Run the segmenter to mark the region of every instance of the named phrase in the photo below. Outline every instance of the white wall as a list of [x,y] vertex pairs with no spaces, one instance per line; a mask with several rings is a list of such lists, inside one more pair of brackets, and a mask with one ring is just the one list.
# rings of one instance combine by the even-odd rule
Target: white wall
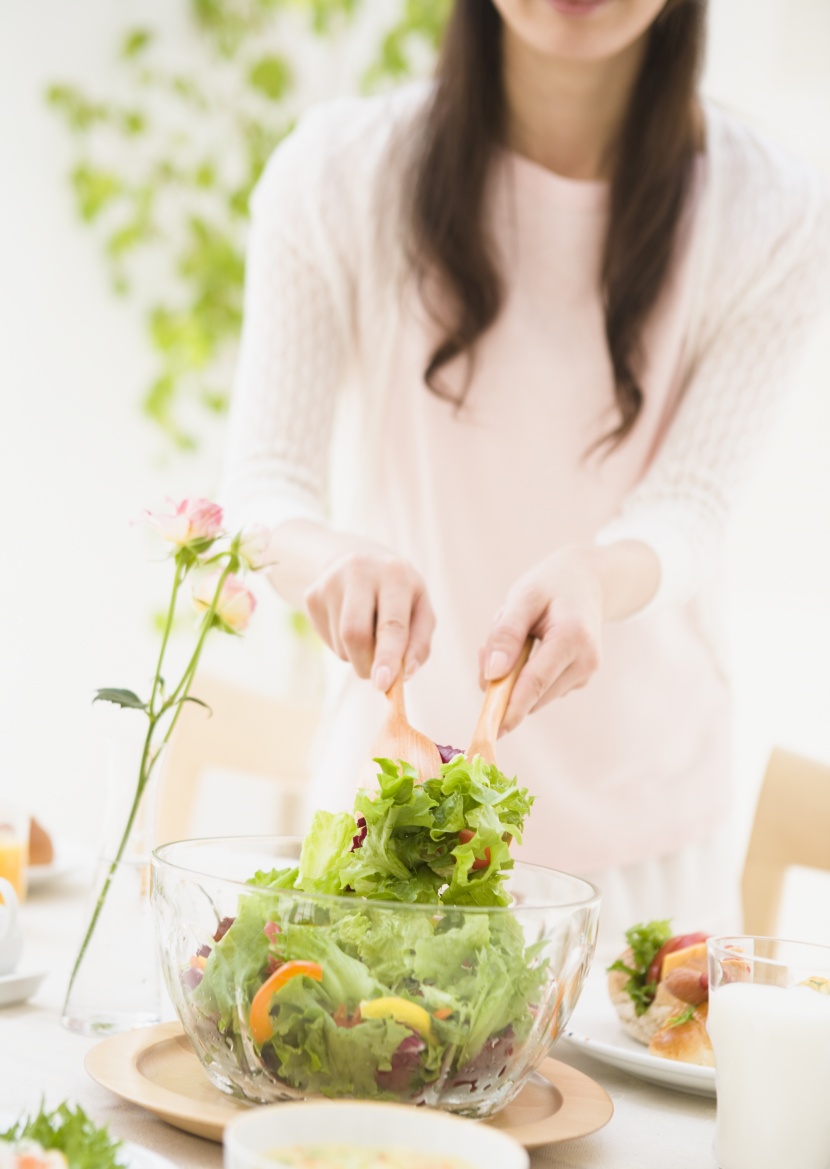
[[[119,86],[113,48],[124,28],[140,21],[176,35],[180,51],[188,51],[183,0],[5,0],[0,9],[0,377],[4,415],[0,436],[0,505],[3,517],[0,586],[0,794],[22,790],[37,813],[59,832],[82,836],[97,819],[103,764],[90,696],[99,684],[146,687],[154,647],[147,612],[162,602],[167,585],[166,568],[148,561],[148,544],[127,521],[165,496],[215,491],[222,439],[219,427],[196,458],[166,455],[163,442],[141,418],[137,404],[152,367],[138,315],[128,302],[114,300],[91,236],[74,219],[65,178],[71,157],[65,131],[43,103],[44,86],[57,79],[76,81],[105,95]],[[767,749],[775,741],[830,760],[830,629],[826,585],[830,575],[830,336],[818,344],[759,473],[740,506],[732,542],[732,630],[740,719],[742,807],[749,809]],[[714,0],[707,88],[830,172],[830,5],[821,0]],[[286,684],[284,663],[290,651],[278,606],[270,601],[246,641],[219,645],[213,657],[220,667],[274,691]],[[320,93],[337,89],[365,47],[358,43],[328,71],[317,61],[313,84]]]
[[[741,500],[731,542],[732,593],[729,619],[739,711],[739,741],[743,808],[748,813],[765,756],[774,742],[830,761],[830,611],[827,588],[830,569],[830,322],[826,320],[821,333],[808,353],[785,414],[770,443],[761,467]],[[765,0],[715,0],[706,88],[830,175],[830,71],[826,68],[830,46],[830,6],[820,0]]]

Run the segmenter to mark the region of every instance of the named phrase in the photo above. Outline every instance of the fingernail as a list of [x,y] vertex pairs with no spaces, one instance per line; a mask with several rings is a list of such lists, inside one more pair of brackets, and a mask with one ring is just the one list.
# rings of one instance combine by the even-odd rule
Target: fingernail
[[375,688],[385,693],[391,687],[392,683],[391,671],[387,666],[379,666],[373,673],[372,681]]
[[494,651],[490,656],[485,669],[485,677],[488,681],[498,679],[502,677],[507,673],[509,661],[507,654],[503,651]]
[[417,671],[420,664],[417,659],[413,659],[406,662],[405,667],[404,676],[405,680],[409,680]]

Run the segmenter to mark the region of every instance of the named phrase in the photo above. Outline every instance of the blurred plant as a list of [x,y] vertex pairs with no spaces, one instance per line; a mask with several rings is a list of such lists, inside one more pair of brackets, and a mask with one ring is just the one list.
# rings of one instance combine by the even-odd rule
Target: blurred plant
[[[182,52],[162,43],[150,27],[128,30],[119,47],[122,99],[93,98],[74,85],[51,84],[46,98],[71,131],[76,151],[69,178],[79,219],[96,230],[117,292],[134,296],[146,312],[147,337],[157,360],[156,373],[143,398],[143,410],[181,450],[196,446],[190,402],[215,415],[226,409],[242,315],[245,238],[249,196],[273,148],[292,127],[303,106],[298,68],[285,46],[308,37],[322,38],[332,56],[361,9],[369,13],[375,0],[179,0],[193,33],[184,67],[174,68],[168,63]],[[393,17],[356,87],[373,90],[400,82],[428,67],[452,0],[381,0]]]

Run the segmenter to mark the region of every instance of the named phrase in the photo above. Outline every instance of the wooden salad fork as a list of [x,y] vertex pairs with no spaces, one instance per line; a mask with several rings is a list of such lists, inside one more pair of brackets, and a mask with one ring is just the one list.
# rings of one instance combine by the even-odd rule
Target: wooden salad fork
[[466,757],[471,759],[478,755],[489,764],[496,765],[495,744],[516,681],[530,655],[534,639],[529,637],[525,642],[514,666],[509,673],[501,678],[490,681],[487,686],[482,709]]
[[439,776],[442,760],[437,746],[429,737],[413,728],[407,719],[404,698],[404,679],[402,670],[386,694],[390,704],[387,717],[373,745],[372,758],[386,758],[406,761],[417,771],[420,782]]

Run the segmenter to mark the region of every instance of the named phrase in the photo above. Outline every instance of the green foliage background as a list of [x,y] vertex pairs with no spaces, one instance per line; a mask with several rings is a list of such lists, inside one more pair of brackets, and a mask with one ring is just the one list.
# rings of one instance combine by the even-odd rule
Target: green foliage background
[[[298,68],[286,46],[300,35],[323,41],[334,62],[344,40],[373,0],[169,0],[181,6],[200,58],[171,67],[171,46],[151,27],[130,28],[117,48],[123,83],[118,99],[88,93],[76,86],[57,82],[48,88],[47,100],[71,133],[75,150],[69,180],[77,214],[101,245],[116,294],[133,297],[146,314],[147,339],[156,357],[156,374],[143,396],[142,410],[179,450],[197,446],[199,410],[221,415],[227,408],[243,307],[244,251],[249,196],[273,148],[292,128],[303,106]],[[370,92],[403,82],[430,65],[452,0],[379,0],[391,17],[354,87]],[[141,290],[148,286],[163,293],[142,302]]]

